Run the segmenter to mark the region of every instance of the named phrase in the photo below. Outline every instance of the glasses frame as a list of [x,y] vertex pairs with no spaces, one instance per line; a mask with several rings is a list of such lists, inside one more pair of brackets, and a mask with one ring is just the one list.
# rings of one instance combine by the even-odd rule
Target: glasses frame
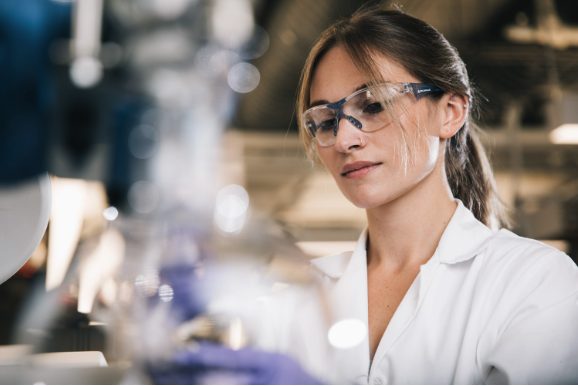
[[[305,117],[308,113],[323,108],[328,108],[337,112],[335,117],[336,121],[333,131],[334,138],[337,136],[339,121],[344,118],[356,128],[363,132],[363,124],[357,119],[350,115],[344,114],[343,107],[348,101],[360,94],[366,92],[371,88],[376,88],[368,86],[358,90],[351,94],[335,102],[312,107],[304,111],[302,115],[303,123],[306,128],[308,133],[314,138],[316,138],[316,130],[308,127]],[[401,86],[400,95],[406,94],[411,92],[418,101],[423,96],[439,94],[443,94],[445,91],[441,88],[432,84],[425,83],[401,82],[399,83],[381,83],[377,85],[377,87],[389,85]],[[328,147],[333,145],[333,143],[329,145],[319,145],[323,147]]]

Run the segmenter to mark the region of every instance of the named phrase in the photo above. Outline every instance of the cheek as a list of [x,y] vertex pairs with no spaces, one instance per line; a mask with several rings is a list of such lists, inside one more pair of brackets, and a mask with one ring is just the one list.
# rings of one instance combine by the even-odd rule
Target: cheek
[[419,168],[426,168],[433,167],[436,163],[439,157],[440,151],[440,140],[437,134],[435,114],[425,108],[420,110],[419,109],[417,114],[410,116],[406,116],[402,123],[405,128],[405,138],[399,138],[406,150],[409,164],[413,164]]
[[334,175],[336,162],[334,154],[331,149],[319,147],[320,146],[315,145],[315,153],[319,161],[327,171]]
[[412,145],[409,148],[409,162],[407,171],[409,176],[413,176],[413,178],[421,179],[431,172],[435,167],[438,161],[440,154],[440,147],[439,138],[434,136],[429,135],[425,132],[422,132]]
[[315,144],[313,145],[312,146],[312,155],[316,157],[323,166],[327,168],[328,155],[324,150],[324,149]]

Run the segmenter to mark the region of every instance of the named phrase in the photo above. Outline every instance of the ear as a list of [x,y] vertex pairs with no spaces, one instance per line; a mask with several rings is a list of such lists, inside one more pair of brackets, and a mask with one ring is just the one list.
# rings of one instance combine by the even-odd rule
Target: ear
[[447,94],[442,97],[441,102],[442,123],[439,134],[441,139],[448,139],[455,135],[463,126],[468,115],[469,105],[467,97],[456,94]]

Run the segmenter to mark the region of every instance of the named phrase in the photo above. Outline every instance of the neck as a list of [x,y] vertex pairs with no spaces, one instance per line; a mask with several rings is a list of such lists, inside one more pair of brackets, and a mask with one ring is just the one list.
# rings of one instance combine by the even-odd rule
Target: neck
[[434,172],[407,193],[385,205],[367,210],[368,226],[368,267],[400,271],[408,267],[416,267],[426,262],[433,255],[441,237],[456,208],[456,204],[444,174]]

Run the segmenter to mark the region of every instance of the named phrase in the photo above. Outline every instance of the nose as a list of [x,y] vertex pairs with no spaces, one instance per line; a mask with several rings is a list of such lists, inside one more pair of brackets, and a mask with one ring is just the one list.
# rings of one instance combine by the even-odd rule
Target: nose
[[347,117],[343,117],[339,120],[334,148],[338,151],[344,153],[348,153],[364,147],[365,145],[363,139],[364,133],[353,124],[357,121],[350,122]]

